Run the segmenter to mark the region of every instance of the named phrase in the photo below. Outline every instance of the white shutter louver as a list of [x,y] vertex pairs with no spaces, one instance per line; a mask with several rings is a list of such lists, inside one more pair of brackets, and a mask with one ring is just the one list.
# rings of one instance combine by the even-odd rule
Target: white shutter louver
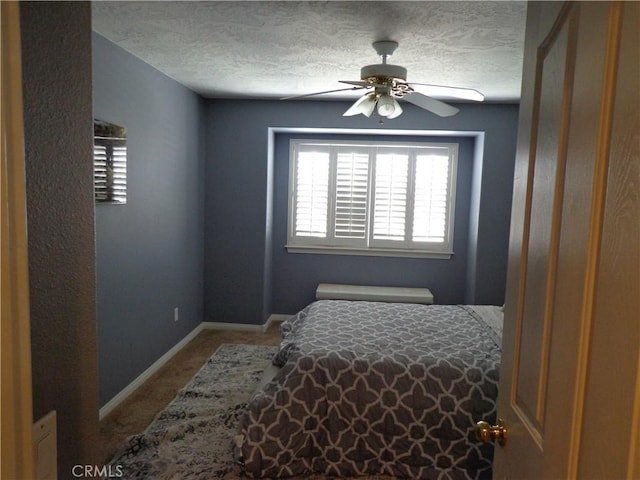
[[127,151],[126,146],[114,146],[112,156],[112,192],[113,200],[119,203],[126,203],[127,195]]
[[329,152],[313,151],[303,151],[298,153],[296,164],[296,181],[297,187],[295,201],[295,236],[327,237],[327,222],[329,191]]
[[449,173],[449,160],[448,155],[435,155],[417,155],[415,169],[415,187],[413,228],[412,241],[417,242],[432,242],[441,243],[446,240]]
[[367,211],[368,193],[369,153],[345,152],[337,153],[336,178],[335,225],[334,236],[339,238],[365,239],[367,232],[367,224],[366,217]]
[[374,203],[373,240],[382,240],[401,241],[405,240],[405,230],[408,182],[408,156],[399,154],[378,154],[376,158],[374,189]]
[[106,147],[103,145],[94,144],[94,179],[95,201],[106,201],[108,197],[106,155]]

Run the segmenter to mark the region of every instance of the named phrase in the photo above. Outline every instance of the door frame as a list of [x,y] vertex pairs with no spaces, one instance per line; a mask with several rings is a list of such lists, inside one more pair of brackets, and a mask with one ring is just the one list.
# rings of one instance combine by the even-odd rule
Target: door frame
[[2,1],[1,6],[1,95],[1,123],[2,145],[0,154],[1,166],[0,185],[1,207],[1,250],[2,262],[1,297],[1,373],[2,381],[0,422],[2,426],[0,433],[1,456],[0,467],[0,478],[34,478],[32,430],[33,420],[31,370],[31,347],[30,330],[25,171],[24,151],[20,25],[19,12],[20,2]]

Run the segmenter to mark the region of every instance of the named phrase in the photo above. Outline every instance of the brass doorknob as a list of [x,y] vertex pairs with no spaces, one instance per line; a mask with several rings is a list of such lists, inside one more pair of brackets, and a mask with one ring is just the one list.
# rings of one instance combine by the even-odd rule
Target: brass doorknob
[[493,426],[485,421],[480,421],[476,423],[475,430],[476,438],[483,443],[490,443],[496,441],[500,446],[504,446],[506,443],[508,431],[504,422],[502,419],[498,419],[498,424]]

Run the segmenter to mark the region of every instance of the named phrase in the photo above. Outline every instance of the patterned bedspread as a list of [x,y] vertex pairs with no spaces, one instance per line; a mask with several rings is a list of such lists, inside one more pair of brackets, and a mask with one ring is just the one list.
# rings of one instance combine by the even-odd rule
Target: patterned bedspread
[[322,300],[313,303],[283,324],[283,342],[274,362],[283,368],[250,402],[242,426],[244,438],[242,449],[247,474],[252,477],[276,477],[317,473],[345,476],[380,474],[409,478],[491,478],[493,446],[477,443],[472,428],[478,420],[495,421],[500,352],[494,330],[470,308],[462,306],[400,304],[358,301]]

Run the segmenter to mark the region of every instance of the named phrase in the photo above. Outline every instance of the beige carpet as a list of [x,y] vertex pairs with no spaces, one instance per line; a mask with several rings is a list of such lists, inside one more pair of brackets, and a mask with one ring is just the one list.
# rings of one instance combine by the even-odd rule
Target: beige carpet
[[128,437],[142,432],[176,395],[179,390],[184,386],[221,345],[227,343],[269,345],[278,345],[280,341],[279,323],[274,323],[266,333],[207,330],[201,332],[124,402],[102,420],[100,426],[103,457],[105,463],[111,459],[116,451]]
[[119,472],[121,478],[131,480],[234,480],[244,477],[244,468],[234,460],[232,449],[247,403],[256,389],[277,350],[277,346],[223,344],[169,404],[141,434],[130,436],[109,465],[110,471]]

